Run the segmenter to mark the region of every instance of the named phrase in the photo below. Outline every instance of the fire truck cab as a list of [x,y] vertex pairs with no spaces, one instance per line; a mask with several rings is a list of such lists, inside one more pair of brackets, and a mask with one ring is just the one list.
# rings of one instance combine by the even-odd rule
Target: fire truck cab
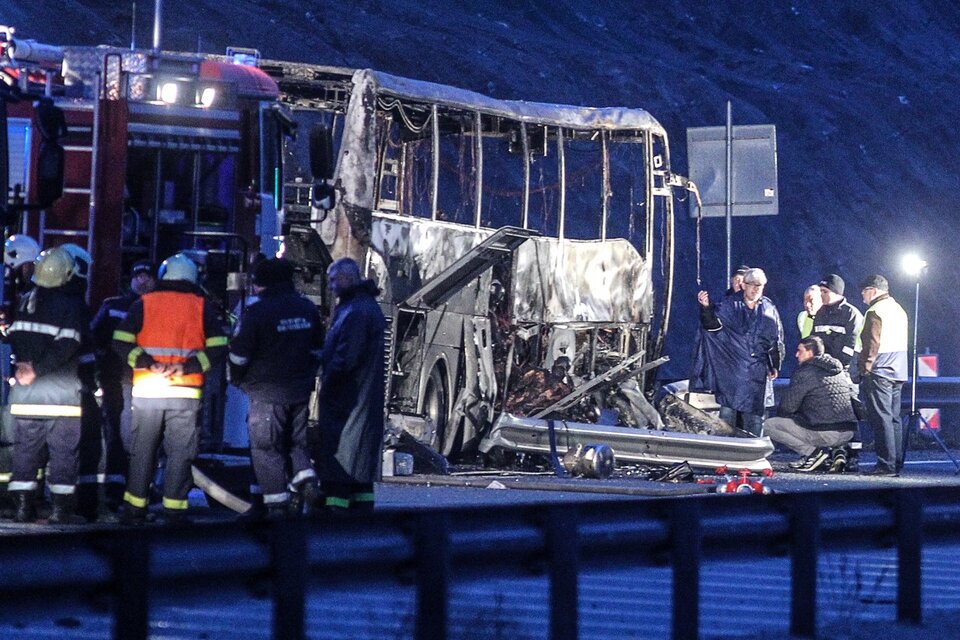
[[[206,270],[207,287],[224,298],[228,273],[243,270],[243,262],[251,252],[275,253],[280,138],[285,123],[275,116],[278,93],[276,83],[255,66],[188,54],[99,47],[29,47],[11,38],[7,31],[3,77],[21,98],[8,105],[9,181],[17,199],[35,203],[41,177],[40,150],[50,137],[39,115],[44,102],[61,110],[66,128],[59,137],[64,175],[62,196],[45,206],[28,208],[8,222],[8,232],[29,233],[44,247],[72,242],[87,248],[94,261],[89,297],[93,309],[106,297],[117,293],[132,262],[145,259],[158,263],[178,251],[190,251]],[[20,51],[44,53],[40,62],[20,56]]]

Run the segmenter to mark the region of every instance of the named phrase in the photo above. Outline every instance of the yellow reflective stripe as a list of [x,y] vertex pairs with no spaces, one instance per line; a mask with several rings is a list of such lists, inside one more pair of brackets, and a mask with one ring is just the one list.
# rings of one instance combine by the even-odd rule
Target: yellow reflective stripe
[[363,503],[375,501],[375,497],[374,493],[353,493],[352,498],[353,502]]
[[205,346],[210,347],[224,346],[228,344],[228,336],[214,336],[213,337],[207,338],[205,342]]
[[119,330],[115,330],[112,335],[112,339],[114,340],[136,344],[136,335],[132,333],[124,331]]
[[328,496],[325,500],[325,506],[330,506],[342,508],[349,508],[350,504],[350,500],[336,497]]
[[157,347],[145,346],[144,350],[152,356],[165,356],[187,358],[194,354],[195,350],[191,349],[171,347]]
[[144,350],[139,346],[134,348],[129,352],[127,360],[127,364],[132,368],[136,367],[136,362],[140,354],[144,353]]
[[166,386],[149,385],[139,386],[135,385],[132,390],[132,396],[140,398],[179,398],[200,399],[202,396],[202,389],[194,387]]
[[12,477],[12,473],[0,473],[0,483],[9,483]]
[[162,503],[163,507],[167,509],[178,510],[186,510],[188,507],[188,500],[177,500],[165,497],[164,496]]
[[129,492],[125,492],[123,498],[124,501],[137,508],[146,508],[148,504],[147,498],[142,498],[135,496]]
[[197,351],[195,355],[201,366],[202,371],[206,371],[210,369],[211,363],[208,357],[204,351]]
[[10,404],[10,411],[12,415],[29,416],[70,417],[81,417],[81,407],[70,405],[53,405],[31,404]]

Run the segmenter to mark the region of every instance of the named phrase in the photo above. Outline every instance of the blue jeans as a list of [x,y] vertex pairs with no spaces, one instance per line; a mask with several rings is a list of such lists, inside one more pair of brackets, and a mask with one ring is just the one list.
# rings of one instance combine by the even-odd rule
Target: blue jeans
[[763,435],[763,414],[755,414],[746,412],[738,411],[729,407],[721,406],[718,417],[732,427],[741,429],[759,437]]
[[859,391],[867,413],[867,421],[873,431],[876,450],[879,465],[889,470],[899,471],[903,458],[903,429],[900,417],[902,382],[890,380],[881,376],[867,375],[862,378]]

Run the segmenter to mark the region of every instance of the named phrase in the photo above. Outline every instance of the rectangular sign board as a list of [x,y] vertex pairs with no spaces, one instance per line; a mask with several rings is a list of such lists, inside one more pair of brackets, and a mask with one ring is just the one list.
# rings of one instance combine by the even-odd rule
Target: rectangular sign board
[[[732,127],[732,197],[732,216],[778,215],[778,191],[776,134],[775,125],[745,125]],[[726,210],[726,126],[687,128],[687,150],[689,170],[689,177],[699,188],[703,204],[703,216],[708,217],[725,217]],[[690,199],[690,217],[697,217],[696,202]]]

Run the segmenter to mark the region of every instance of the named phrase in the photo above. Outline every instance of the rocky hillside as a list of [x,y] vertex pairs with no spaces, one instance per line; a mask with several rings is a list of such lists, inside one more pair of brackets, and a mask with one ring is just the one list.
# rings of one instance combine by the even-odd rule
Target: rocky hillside
[[[960,5],[944,0],[821,3],[811,0],[701,2],[697,0],[668,0],[655,4],[621,0],[586,2],[570,0],[352,0],[345,2],[290,0],[166,0],[163,48],[221,52],[228,44],[257,47],[265,57],[379,69],[416,78],[458,85],[497,97],[604,106],[643,106],[663,122],[673,139],[674,169],[686,173],[685,127],[722,124],[728,99],[737,124],[774,123],[779,133],[780,217],[735,219],[734,262],[762,266],[771,278],[768,293],[778,304],[788,326],[788,353],[797,337],[792,319],[800,309],[800,291],[828,271],[846,278],[851,299],[859,304],[858,282],[872,271],[888,275],[895,295],[912,311],[913,283],[899,273],[899,257],[910,247],[923,253],[932,265],[922,288],[923,321],[919,344],[941,354],[941,373],[960,375],[960,345],[951,319],[960,314],[955,263],[957,205],[950,199],[958,192],[960,129],[955,124],[960,98],[951,81],[960,59]],[[130,44],[133,3],[89,0],[2,3],[0,22],[17,26],[21,36],[59,44]],[[668,351],[673,357],[668,374],[685,376],[695,318],[694,223],[684,215],[679,226],[679,291]],[[724,286],[724,222],[705,221],[703,262],[709,288],[718,291]],[[139,46],[151,45],[153,1],[137,2],[136,35]]]

